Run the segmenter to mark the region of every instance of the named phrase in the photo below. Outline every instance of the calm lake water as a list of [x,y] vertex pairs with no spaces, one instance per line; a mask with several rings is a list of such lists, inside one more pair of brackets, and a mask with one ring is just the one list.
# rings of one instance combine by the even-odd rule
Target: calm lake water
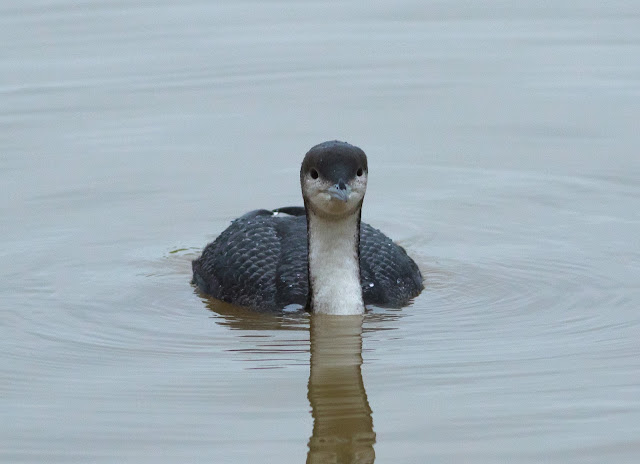
[[[217,463],[423,462],[638,463],[640,440],[640,10],[639,2],[429,1],[382,2],[110,1],[33,0],[0,4],[0,203],[1,263],[0,461],[10,463],[212,462]],[[252,209],[301,204],[298,180],[299,163],[309,147],[327,139],[348,140],[369,153],[369,187],[362,218],[403,244],[423,270],[427,287],[413,305],[399,310],[373,308],[362,318],[322,319],[303,314],[259,315],[206,300],[190,286],[190,261],[234,218]]]

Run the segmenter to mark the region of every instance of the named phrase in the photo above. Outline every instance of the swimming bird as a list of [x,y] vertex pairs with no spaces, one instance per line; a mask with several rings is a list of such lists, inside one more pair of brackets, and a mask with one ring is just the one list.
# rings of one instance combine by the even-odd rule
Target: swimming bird
[[300,178],[304,207],[286,207],[273,210],[256,210],[239,217],[211,243],[206,246],[200,257],[192,262],[193,282],[203,292],[225,302],[265,311],[281,310],[290,305],[303,305],[311,312],[331,314],[363,314],[366,305],[401,307],[419,294],[424,287],[420,270],[404,249],[378,230],[361,221],[361,209],[366,190],[368,175],[367,157],[362,149],[344,142],[330,141],[313,146],[305,155],[300,172]]

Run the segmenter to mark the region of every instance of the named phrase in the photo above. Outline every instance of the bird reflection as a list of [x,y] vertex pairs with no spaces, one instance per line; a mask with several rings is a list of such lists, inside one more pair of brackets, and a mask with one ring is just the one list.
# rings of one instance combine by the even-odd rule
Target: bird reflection
[[311,405],[314,422],[312,435],[309,441],[308,463],[373,463],[375,458],[374,448],[375,436],[373,429],[372,412],[368,402],[361,371],[362,359],[362,328],[363,316],[342,316],[312,315],[310,323],[310,345],[311,349],[310,376],[308,386],[308,398]]
[[301,330],[309,321],[310,339],[310,371],[307,396],[311,405],[313,421],[313,431],[308,443],[307,463],[359,463],[373,463],[375,459],[374,445],[376,438],[373,428],[372,412],[368,402],[362,376],[362,345],[363,315],[351,316],[335,316],[303,313],[277,314],[259,313],[234,306],[210,298],[206,304],[211,311],[222,317],[219,323],[232,329],[249,330]]

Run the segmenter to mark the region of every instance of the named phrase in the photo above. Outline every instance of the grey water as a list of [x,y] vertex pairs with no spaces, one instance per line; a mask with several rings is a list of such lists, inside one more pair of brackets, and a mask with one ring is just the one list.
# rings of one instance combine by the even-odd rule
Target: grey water
[[[1,462],[225,462],[475,462],[632,463],[640,454],[640,6],[637,2],[432,1],[260,2],[34,0],[0,3],[0,420]],[[371,307],[364,317],[332,321],[302,313],[258,314],[206,299],[190,286],[190,261],[236,217],[252,209],[299,205],[298,165],[309,146],[331,138],[349,141],[368,152],[370,181],[362,218],[401,243],[424,271],[426,289],[410,306],[397,310]]]

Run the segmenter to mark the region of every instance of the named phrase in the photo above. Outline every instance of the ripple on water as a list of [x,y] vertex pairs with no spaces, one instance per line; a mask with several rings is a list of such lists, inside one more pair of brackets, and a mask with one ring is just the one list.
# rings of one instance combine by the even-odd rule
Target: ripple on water
[[[371,376],[390,408],[402,406],[385,392],[402,390],[411,401],[426,403],[447,401],[448,409],[430,408],[423,412],[434,425],[433,441],[447,443],[446,427],[458,428],[454,436],[492,437],[494,441],[536,435],[550,439],[545,432],[552,426],[565,431],[569,420],[603,421],[639,407],[629,400],[640,370],[638,336],[640,320],[637,310],[640,293],[633,281],[640,275],[640,263],[632,244],[638,242],[634,231],[640,223],[632,204],[638,205],[640,187],[612,184],[610,179],[559,177],[538,174],[423,167],[419,174],[425,185],[415,193],[415,200],[396,205],[391,194],[375,206],[403,217],[401,225],[393,217],[379,226],[400,240],[417,260],[426,279],[426,289],[413,306],[402,311],[403,317],[393,333],[377,332],[366,334],[366,347],[375,353]],[[401,185],[400,178],[406,167],[386,168],[388,186]]]
[[[626,252],[631,233],[624,232],[635,220],[627,208],[611,209],[604,215],[602,206],[573,206],[577,195],[592,203],[599,183],[500,173],[425,168],[425,192],[396,209],[392,194],[365,219],[397,239],[420,264],[427,288],[410,307],[397,310],[370,308],[363,325],[363,386],[370,395],[372,418],[381,449],[398,441],[417,443],[437,449],[455,449],[461,439],[469,443],[467,453],[489,453],[481,443],[504,447],[504,453],[527,437],[531,450],[553,441],[549,433],[565,433],[577,424],[601,424],[639,410],[635,396],[639,356],[637,303],[640,295],[629,275],[639,275],[638,255]],[[83,436],[138,434],[146,427],[150,411],[140,407],[141,399],[162,409],[157,418],[171,416],[179,421],[185,414],[208,426],[207,411],[219,417],[235,417],[224,421],[233,428],[255,423],[258,410],[266,428],[272,426],[274,410],[289,420],[299,411],[307,414],[306,392],[310,360],[309,317],[306,313],[259,314],[200,297],[189,284],[190,262],[199,251],[185,247],[158,259],[143,251],[115,270],[111,262],[87,272],[79,265],[63,271],[88,278],[57,285],[40,285],[41,275],[25,282],[33,311],[10,313],[7,324],[29,328],[27,333],[5,353],[2,374],[9,381],[0,388],[6,398],[20,394],[42,399],[54,391],[56,401],[90,412],[95,418],[81,431]],[[277,389],[293,410],[283,411],[283,400],[262,394],[265,384]],[[210,439],[197,427],[177,431],[206,443]],[[175,429],[159,427],[153,434],[173,438]],[[378,207],[398,215],[388,218],[374,214]],[[619,193],[627,198],[639,194],[626,188]],[[622,198],[610,192],[606,201],[617,202]],[[536,201],[538,192],[556,201]],[[47,421],[64,412],[53,408]],[[609,227],[617,230],[613,236],[604,234]],[[582,426],[584,436],[594,431]]]

